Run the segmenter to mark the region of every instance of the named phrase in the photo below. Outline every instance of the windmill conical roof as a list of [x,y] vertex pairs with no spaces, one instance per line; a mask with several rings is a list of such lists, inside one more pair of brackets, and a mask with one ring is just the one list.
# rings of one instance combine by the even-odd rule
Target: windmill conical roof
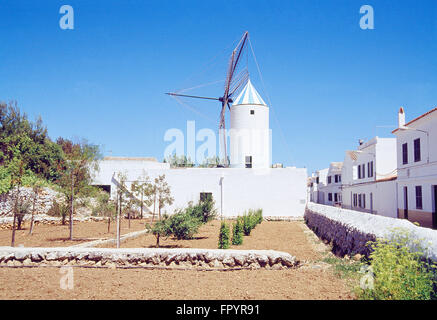
[[266,106],[266,104],[257,91],[254,87],[249,79],[245,87],[244,88],[233,102],[233,106],[238,105],[262,105]]

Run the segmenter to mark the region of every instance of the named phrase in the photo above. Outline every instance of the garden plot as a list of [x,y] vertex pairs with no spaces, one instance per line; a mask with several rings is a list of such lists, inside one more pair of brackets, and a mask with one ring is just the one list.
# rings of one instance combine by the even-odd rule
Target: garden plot
[[[109,234],[107,221],[88,221],[86,222],[74,222],[73,227],[74,241],[69,241],[69,224],[63,225],[59,223],[55,224],[36,224],[32,235],[29,235],[29,222],[26,222],[22,230],[17,230],[15,237],[15,246],[34,247],[57,247],[70,246],[98,239],[114,239],[116,236],[116,222],[112,221]],[[144,219],[132,219],[129,227],[129,223],[127,219],[121,219],[121,235],[145,229],[145,224],[151,221]],[[10,246],[12,230],[0,230],[0,246]]]

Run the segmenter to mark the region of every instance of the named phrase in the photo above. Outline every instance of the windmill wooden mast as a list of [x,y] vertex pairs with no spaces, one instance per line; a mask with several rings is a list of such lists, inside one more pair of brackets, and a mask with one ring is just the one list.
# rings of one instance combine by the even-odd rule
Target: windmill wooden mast
[[217,100],[221,102],[221,108],[219,126],[219,133],[222,137],[224,156],[222,160],[225,167],[229,166],[228,160],[226,142],[227,138],[225,126],[225,119],[226,107],[230,110],[230,105],[233,101],[232,98],[238,91],[241,88],[246,84],[249,77],[247,68],[236,75],[237,68],[241,60],[242,54],[247,44],[249,33],[246,31],[233,51],[230,57],[228,67],[224,90],[222,97],[216,98],[197,96],[174,93],[167,93],[168,95],[211,100]]

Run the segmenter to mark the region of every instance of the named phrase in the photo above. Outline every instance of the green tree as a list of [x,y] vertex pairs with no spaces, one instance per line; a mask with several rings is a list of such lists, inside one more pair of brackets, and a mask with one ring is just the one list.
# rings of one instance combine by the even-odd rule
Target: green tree
[[154,187],[149,177],[145,174],[144,174],[131,184],[131,189],[134,194],[139,198],[140,214],[140,218],[143,219],[144,203],[148,207],[153,204],[155,191]]
[[243,243],[243,224],[241,218],[238,218],[233,226],[232,245],[242,245]]
[[225,221],[222,221],[221,224],[219,236],[218,247],[220,249],[228,249],[230,244],[230,234],[229,225],[227,225]]
[[161,210],[167,205],[172,205],[174,201],[174,199],[171,195],[171,191],[170,187],[166,181],[165,178],[165,174],[157,177],[154,181],[154,185],[152,189],[153,189],[154,195],[157,202],[159,219],[161,220]]
[[100,155],[98,146],[90,144],[84,140],[72,144],[73,146],[71,152],[66,153],[66,158],[62,164],[62,172],[60,177],[57,181],[61,188],[61,192],[64,194],[66,202],[69,204],[70,213],[69,214],[70,234],[69,238],[73,241],[73,224],[74,206],[76,198],[80,196],[86,196],[88,193],[93,191],[93,187],[91,186],[92,178],[92,173],[98,170],[98,161]]

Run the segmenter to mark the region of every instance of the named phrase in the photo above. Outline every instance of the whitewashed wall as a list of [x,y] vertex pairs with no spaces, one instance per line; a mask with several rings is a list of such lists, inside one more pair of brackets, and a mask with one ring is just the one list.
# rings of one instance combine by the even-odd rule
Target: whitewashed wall
[[[105,169],[98,174],[95,180],[95,184],[111,185],[113,193],[117,189],[111,179],[117,168],[126,173],[129,181],[133,181],[142,175],[143,169],[152,179],[164,173],[169,184],[175,201],[173,205],[164,209],[163,212],[173,213],[175,209],[185,207],[189,201],[198,202],[201,192],[211,192],[216,202],[217,210],[221,213],[221,204],[223,199],[223,216],[239,216],[249,209],[263,208],[263,216],[276,217],[303,217],[306,204],[306,193],[307,173],[306,169],[298,168],[252,169],[228,168],[194,168],[166,169],[131,167],[111,168],[105,165]],[[221,177],[223,180],[223,198],[220,183]]]
[[[369,213],[395,218],[397,217],[396,196],[396,180],[390,180],[392,181],[377,182],[355,185],[344,185],[342,191],[343,200],[342,205],[345,208]],[[353,193],[360,194],[366,194],[366,199],[365,208],[353,208],[353,200],[351,196]],[[373,209],[371,206],[371,198],[370,194],[373,194]]]
[[[356,230],[364,234],[371,234],[378,238],[390,238],[391,234],[398,228],[405,229],[409,231],[413,240],[419,241],[426,250],[425,255],[437,262],[437,231],[427,228],[419,227],[404,219],[396,219],[388,217],[373,215],[356,211],[343,209],[335,207],[312,203],[308,203],[307,209],[312,212],[323,216],[331,220],[347,227],[350,232]],[[335,235],[336,233],[334,229],[331,233]]]

